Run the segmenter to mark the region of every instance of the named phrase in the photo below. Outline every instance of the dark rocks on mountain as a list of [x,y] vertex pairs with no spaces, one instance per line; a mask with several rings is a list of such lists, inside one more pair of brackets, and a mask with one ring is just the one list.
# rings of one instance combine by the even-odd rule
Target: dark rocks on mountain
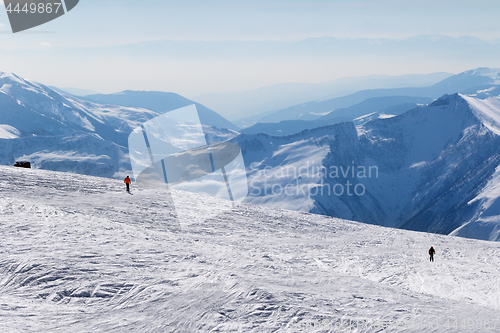
[[31,163],[28,161],[17,161],[14,165],[15,167],[30,168],[31,168]]

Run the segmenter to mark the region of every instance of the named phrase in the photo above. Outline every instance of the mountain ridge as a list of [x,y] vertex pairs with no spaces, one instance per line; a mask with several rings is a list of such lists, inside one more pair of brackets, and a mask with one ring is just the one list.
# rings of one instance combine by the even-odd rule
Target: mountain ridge
[[199,114],[200,120],[203,124],[220,128],[227,128],[238,132],[239,128],[212,110],[199,103],[195,102],[175,93],[170,92],[150,91],[138,91],[126,90],[121,92],[110,94],[104,94],[86,95],[83,99],[94,102],[108,104],[112,104],[130,107],[139,107],[157,112],[161,114],[170,111],[189,105],[195,104]]
[[434,99],[428,98],[401,96],[389,96],[385,97],[377,97],[369,98],[359,103],[349,107],[337,109],[316,119],[310,120],[303,119],[291,120],[284,120],[277,123],[258,123],[239,132],[248,134],[261,132],[273,135],[286,135],[295,133],[305,129],[323,126],[340,122],[351,121],[370,114],[377,113],[381,116],[385,115],[389,116],[398,115],[422,104],[430,104]]
[[[109,104],[104,105],[67,94],[57,92],[42,84],[27,80],[15,74],[0,72],[0,125],[4,125],[0,142],[0,160],[2,164],[13,164],[15,160],[22,159],[30,160],[34,167],[112,177],[123,177],[132,170],[128,159],[128,136],[137,126],[161,114],[155,111],[139,107],[131,107]],[[237,132],[206,125],[202,125],[207,136],[212,140],[223,140],[235,136]],[[200,106],[200,114],[201,122],[221,124],[230,123],[214,112]],[[183,103],[193,103],[179,95],[171,94]],[[68,144],[71,140],[78,142],[80,146]]]
[[500,69],[493,69],[481,67],[476,69],[465,71],[447,78],[433,85],[425,87],[408,87],[389,89],[369,89],[356,92],[352,94],[323,101],[313,101],[293,106],[280,110],[264,114],[259,120],[261,122],[275,122],[283,120],[288,120],[299,119],[305,115],[313,113],[318,114],[328,112],[333,112],[338,109],[349,107],[370,98],[393,96],[406,96],[436,99],[445,94],[460,93],[476,88],[496,85],[500,77]]
[[[271,205],[275,207],[294,209],[370,223],[413,230],[449,234],[454,232],[464,225],[480,218],[476,213],[481,202],[470,204],[481,192],[492,178],[500,161],[499,157],[500,137],[482,122],[490,112],[484,109],[474,111],[469,103],[475,98],[456,94],[443,96],[428,106],[415,108],[398,116],[386,119],[376,119],[355,127],[353,123],[342,123],[305,131],[289,136],[278,137],[243,134],[233,140],[241,145],[249,172],[250,187],[254,189],[246,200],[251,203]],[[332,177],[317,170],[376,166],[379,173],[376,178],[364,177]],[[315,188],[346,190],[346,182],[350,182],[351,192],[358,183],[364,190],[363,196],[336,195],[320,192]],[[289,197],[283,192],[262,194],[255,189],[287,189],[287,185],[301,197],[303,203],[299,205],[296,197]],[[287,170],[302,170],[306,170],[300,178],[285,174]],[[500,240],[493,232],[480,236],[492,240]],[[500,225],[500,217],[490,217],[495,220],[495,229]],[[300,192],[301,188],[313,189],[311,193]],[[296,160],[303,153],[304,160]],[[480,237],[477,232],[470,238]]]
[[[491,95],[497,90],[488,88],[469,95],[452,94],[443,96],[427,106],[415,108],[391,118],[346,122],[306,130],[290,135],[278,137],[261,134],[239,134],[230,130],[204,129],[216,141],[230,140],[240,146],[246,163],[250,193],[246,200],[251,203],[298,210],[391,227],[493,240],[499,240],[500,208],[499,193],[494,191],[499,158],[500,136],[500,97]],[[10,109],[2,109],[0,119],[5,119],[13,109],[25,114],[24,119],[45,121],[26,122],[24,126],[2,126],[4,139],[0,140],[1,163],[10,164],[18,158],[30,160],[35,167],[63,170],[110,177],[121,177],[130,170],[126,148],[113,140],[113,135],[126,139],[128,130],[159,114],[154,111],[141,108],[99,104],[54,92],[42,85],[28,82],[16,76],[9,77],[1,76],[0,98]],[[35,133],[39,124],[55,128],[54,133]],[[285,192],[273,193],[279,187]],[[294,195],[286,195],[290,189]]]

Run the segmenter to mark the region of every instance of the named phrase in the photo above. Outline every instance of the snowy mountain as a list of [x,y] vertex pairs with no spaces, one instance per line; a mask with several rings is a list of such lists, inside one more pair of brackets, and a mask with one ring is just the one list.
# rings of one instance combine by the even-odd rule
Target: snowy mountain
[[105,106],[78,99],[74,96],[61,94],[41,84],[26,80],[14,74],[0,73],[0,123],[9,126],[11,134],[15,131],[17,135],[6,140],[0,139],[0,163],[11,165],[17,160],[29,160],[34,167],[109,177],[121,177],[130,171],[126,145],[130,130],[158,114],[150,110],[107,105]]
[[364,90],[348,95],[332,99],[320,101],[314,101],[289,107],[278,111],[264,113],[259,116],[252,117],[253,123],[259,122],[268,123],[277,122],[285,120],[306,119],[316,119],[329,112],[348,107],[362,102],[370,98],[394,96],[406,96],[432,98],[435,99],[445,94],[462,93],[468,94],[477,90],[490,88],[493,86],[500,85],[500,69],[481,68],[477,68],[447,78],[433,85],[425,87],[417,87],[386,89],[378,89]]
[[17,129],[11,126],[7,125],[0,125],[0,139],[9,139],[18,138],[21,134]]
[[70,95],[61,94],[41,84],[26,80],[14,74],[0,73],[0,99],[1,106],[0,123],[11,125],[19,130],[28,134],[35,130],[40,129],[55,135],[71,133],[75,130],[98,134],[102,138],[116,143],[125,146],[130,130],[158,114],[153,111],[141,108],[133,108],[114,105],[103,105],[89,102]]
[[12,165],[17,161],[30,161],[32,168],[67,172],[111,178],[115,177],[122,178],[131,173],[130,163],[127,149],[112,142],[104,140],[97,135],[82,132],[55,136],[28,136],[7,140],[0,140],[0,165]]
[[[14,74],[0,73],[0,164],[12,165],[16,160],[30,160],[34,167],[52,170],[63,171],[106,177],[123,177],[130,172],[131,168],[128,156],[128,137],[132,130],[146,121],[159,115],[156,111],[145,108],[96,103],[67,94],[57,92],[44,85],[24,79]],[[214,141],[226,140],[237,135],[235,131],[204,125],[205,133]],[[201,114],[220,120],[223,124],[224,119],[213,112],[202,109]]]
[[414,109],[395,117],[370,121],[355,126],[353,122],[333,125],[304,131],[290,136],[276,137],[260,134],[252,135],[244,134],[234,139],[242,149],[249,174],[250,193],[247,202],[282,208],[294,209],[386,226],[445,234],[451,233],[468,237],[493,240],[500,240],[500,217],[497,212],[495,203],[498,197],[496,189],[497,170],[500,164],[500,97],[490,97],[484,100],[468,96],[456,94],[444,96],[428,106]]
[[186,106],[194,104],[196,105],[202,124],[219,128],[225,128],[238,131],[239,128],[215,112],[200,104],[174,93],[151,91],[132,91],[128,90],[122,92],[111,94],[104,94],[90,95],[83,97],[87,100],[103,104],[109,104],[120,105],[130,107],[139,107],[151,110],[161,114],[170,111]]
[[[216,199],[187,192],[178,192],[186,206],[191,207],[191,225],[181,228],[176,220],[173,205],[159,191],[132,189],[133,195],[125,194],[122,181],[34,169],[30,170],[0,166],[0,231],[2,238],[0,245],[0,331],[5,332],[347,332],[495,332],[498,328],[500,289],[500,244],[454,237],[387,228],[317,215],[238,203],[229,211],[209,219],[203,217],[214,206],[227,204]],[[432,245],[436,249],[435,262],[429,263],[426,250]]]
[[[484,70],[480,74],[492,80],[493,85],[488,88],[477,90],[469,95],[446,95],[426,107],[419,107],[395,117],[380,111],[357,118],[352,122],[311,129],[288,136],[275,137],[262,134],[251,135],[204,125],[203,129],[208,140],[212,142],[232,140],[242,148],[248,172],[250,193],[247,202],[304,211],[386,226],[492,240],[500,240],[500,214],[497,210],[496,178],[500,160],[498,156],[500,113],[499,97],[490,96],[497,91],[495,73]],[[17,160],[29,160],[35,168],[63,171],[107,177],[122,177],[131,172],[126,142],[131,130],[160,113],[143,108],[99,104],[56,92],[40,84],[28,81],[12,74],[1,73],[0,79],[0,163],[11,165]],[[381,98],[365,104],[384,106],[388,99]],[[353,108],[349,112],[365,112],[362,104]]]

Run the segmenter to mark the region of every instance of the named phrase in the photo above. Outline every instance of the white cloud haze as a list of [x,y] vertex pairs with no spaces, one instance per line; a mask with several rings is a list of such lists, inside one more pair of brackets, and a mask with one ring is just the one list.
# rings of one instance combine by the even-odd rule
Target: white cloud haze
[[[313,52],[274,52],[272,47],[248,44],[230,47],[228,57],[221,53],[208,57],[204,44],[188,45],[181,43],[169,45],[169,49],[152,50],[152,55],[142,51],[146,45],[127,48],[122,52],[108,47],[161,40],[221,41],[228,40],[242,40],[298,41],[311,37],[332,36],[346,38],[401,38],[425,34],[436,34],[452,36],[474,36],[487,40],[500,39],[500,26],[496,23],[500,5],[499,1],[484,0],[471,3],[467,1],[392,1],[315,1],[311,2],[287,0],[263,1],[211,1],[209,5],[205,1],[195,0],[186,2],[153,0],[141,2],[128,0],[118,1],[85,0],[79,3],[75,9],[58,19],[24,33],[10,34],[9,24],[0,27],[0,56],[3,61],[0,70],[11,71],[54,85],[75,86],[108,92],[124,89],[143,89],[168,90],[189,94],[217,91],[247,89],[280,82],[317,82],[345,76],[379,74],[427,73],[437,71],[457,72],[479,66],[500,67],[499,63],[484,56],[471,57],[465,47],[450,59],[434,56],[430,51],[417,57],[396,55],[390,48],[381,53],[375,47],[366,54],[354,54],[340,50],[333,56],[315,56]],[[0,22],[9,22],[5,11],[0,9]],[[205,47],[213,48],[215,44],[208,43]],[[50,43],[51,49],[41,43]]]

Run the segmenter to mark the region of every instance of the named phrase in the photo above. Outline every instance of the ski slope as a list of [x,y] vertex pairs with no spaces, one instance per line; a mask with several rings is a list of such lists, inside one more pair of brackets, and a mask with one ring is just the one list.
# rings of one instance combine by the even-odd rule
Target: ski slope
[[[178,193],[191,209],[191,224],[181,226],[176,221],[172,205],[164,193],[132,187],[132,195],[125,193],[123,183],[117,180],[49,171],[0,166],[0,332],[441,332],[497,332],[500,328],[500,243],[393,229],[299,212],[242,204],[209,220],[202,218],[215,207],[227,207],[229,203],[187,192]],[[436,250],[435,263],[428,262],[427,251],[431,244]]]

